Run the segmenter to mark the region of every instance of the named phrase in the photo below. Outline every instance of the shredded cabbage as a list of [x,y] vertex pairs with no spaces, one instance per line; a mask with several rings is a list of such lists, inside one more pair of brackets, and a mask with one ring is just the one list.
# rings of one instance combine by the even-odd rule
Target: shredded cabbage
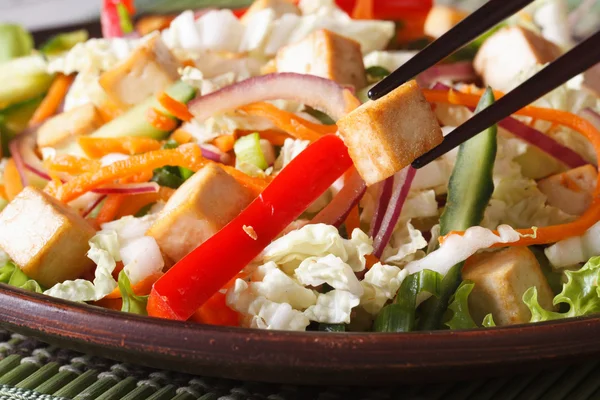
[[295,271],[295,277],[302,285],[316,287],[326,283],[335,289],[347,291],[359,297],[363,294],[363,289],[359,281],[351,267],[339,258],[331,254],[321,257],[310,257],[304,260]]
[[546,248],[544,252],[552,267],[561,269],[573,266],[584,262],[594,256],[600,255],[600,221],[586,231],[584,235],[576,237],[571,237],[560,241]]
[[303,310],[316,303],[316,294],[311,290],[304,287],[282,271],[277,266],[273,261],[258,267],[253,277],[259,281],[249,284],[254,293],[276,303],[286,303],[291,305],[294,309]]
[[364,292],[360,300],[360,306],[371,315],[377,315],[387,302],[395,297],[398,290],[401,284],[408,274],[408,272],[392,265],[385,265],[377,262],[365,275],[361,282]]
[[360,301],[360,297],[347,291],[341,290],[332,290],[328,292],[319,294],[317,300],[317,304],[308,308],[304,313],[308,319],[322,323],[338,324],[343,323],[350,323],[351,312],[353,308],[359,305]]

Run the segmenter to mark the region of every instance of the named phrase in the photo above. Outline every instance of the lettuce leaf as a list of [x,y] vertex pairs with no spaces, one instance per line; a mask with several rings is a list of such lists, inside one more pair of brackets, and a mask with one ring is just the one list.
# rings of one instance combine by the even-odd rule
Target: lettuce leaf
[[147,315],[146,307],[147,307],[148,296],[139,296],[135,294],[133,290],[129,279],[125,271],[123,270],[119,273],[118,280],[118,285],[122,298],[122,306],[121,311],[131,313],[142,315]]
[[448,308],[452,314],[451,319],[445,323],[451,329],[471,329],[479,327],[474,321],[471,316],[468,305],[468,298],[475,285],[475,283],[469,280],[463,280],[451,299]]
[[21,269],[12,262],[9,261],[0,268],[0,282],[19,288],[26,290],[31,291],[38,293],[42,293],[43,291],[38,282],[34,280],[29,278]]
[[600,276],[600,257],[593,257],[580,269],[576,271],[564,271],[568,281],[563,284],[562,292],[555,296],[553,303],[555,306],[562,305],[568,306],[568,310],[564,312],[557,312],[545,310],[538,302],[537,293],[537,289],[533,287],[527,290],[523,296],[523,300],[532,313],[532,317],[530,322],[538,322],[582,316],[593,314],[600,312],[600,290],[598,283]]

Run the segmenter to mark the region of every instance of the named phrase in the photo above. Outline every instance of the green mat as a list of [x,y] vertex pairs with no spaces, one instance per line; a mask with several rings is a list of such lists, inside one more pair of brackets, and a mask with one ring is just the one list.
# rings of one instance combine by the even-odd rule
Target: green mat
[[194,376],[150,369],[85,355],[45,344],[24,336],[0,330],[0,400],[24,399],[47,400],[53,399],[100,400],[296,400],[314,399],[325,400],[351,399],[380,400],[392,399],[439,400],[536,400],[573,400],[600,399],[600,362],[596,361],[549,371],[534,371],[529,375],[510,375],[499,378],[432,385],[360,388],[346,387],[304,387],[246,382]]

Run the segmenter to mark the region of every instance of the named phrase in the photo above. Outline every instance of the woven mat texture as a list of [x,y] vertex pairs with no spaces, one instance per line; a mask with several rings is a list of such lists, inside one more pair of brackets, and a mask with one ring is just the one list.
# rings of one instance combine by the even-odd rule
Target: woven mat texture
[[315,399],[322,400],[354,399],[377,400],[395,399],[424,400],[559,400],[566,399],[573,400],[600,399],[600,361],[548,371],[541,371],[528,375],[518,375],[486,380],[432,385],[366,388],[338,387],[304,387],[246,382],[194,376],[146,368],[85,355],[68,350],[54,347],[24,336],[0,330],[0,400],[39,400],[62,399],[89,400],[295,400]]

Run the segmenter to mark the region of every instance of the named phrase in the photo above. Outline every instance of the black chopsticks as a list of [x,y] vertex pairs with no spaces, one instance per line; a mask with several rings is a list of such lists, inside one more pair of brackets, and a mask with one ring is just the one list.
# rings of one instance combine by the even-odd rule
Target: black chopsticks
[[456,50],[465,45],[526,6],[534,0],[490,0],[483,6],[459,23],[455,27],[432,43],[405,64],[376,85],[369,92],[369,99],[377,100],[416,76],[423,71],[442,60]]
[[598,32],[568,52],[500,99],[491,106],[478,113],[445,137],[441,144],[415,160],[411,163],[414,168],[421,168],[497,122],[511,115],[566,82],[573,77],[587,70],[600,61],[600,32]]

